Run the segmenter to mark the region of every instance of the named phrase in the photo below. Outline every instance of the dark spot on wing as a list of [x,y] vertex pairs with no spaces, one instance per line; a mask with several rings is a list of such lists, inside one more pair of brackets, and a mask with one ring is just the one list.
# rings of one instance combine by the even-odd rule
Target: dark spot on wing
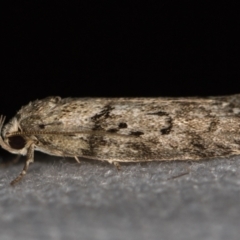
[[128,127],[127,124],[122,122],[123,123],[119,123],[118,127],[121,128],[127,128]]
[[62,122],[58,121],[57,121],[50,123],[40,124],[38,125],[40,129],[45,129],[46,126],[52,126],[50,125],[54,126],[53,125],[57,126],[62,125]]
[[76,137],[76,134],[68,134],[64,136],[72,137]]
[[144,133],[140,131],[131,131],[130,135],[137,136],[137,137],[143,135]]
[[39,124],[39,128],[42,129],[46,128],[45,127],[45,125],[43,124]]
[[161,129],[160,131],[162,135],[166,135],[170,133],[171,129],[170,125],[169,127]]
[[93,157],[98,155],[98,150],[96,150],[100,147],[98,146],[105,146],[107,143],[107,141],[105,141],[103,136],[97,135],[90,135],[87,141],[88,145],[89,145],[89,149],[81,149],[83,156],[89,156]]
[[149,113],[146,115],[151,115],[164,116],[168,116],[170,115],[166,112],[162,111],[158,111],[158,112]]
[[160,131],[162,135],[166,135],[170,133],[172,129],[173,125],[172,121],[173,121],[171,117],[169,117],[167,121],[168,126],[165,127],[160,130]]
[[192,144],[194,148],[196,148],[200,150],[205,150],[206,148],[204,145],[204,141],[199,135],[193,134],[192,133],[192,137],[191,144]]
[[118,129],[112,128],[113,129],[108,129],[107,132],[111,133],[115,133],[119,131]]
[[96,123],[94,127],[93,126],[92,131],[99,131],[104,129],[102,128],[101,125]]
[[197,149],[204,150],[205,149],[204,145],[201,144],[196,142],[197,143],[192,143],[194,147],[199,148]]
[[217,126],[219,122],[217,120],[214,120],[210,123],[209,128],[209,132],[213,132],[217,130]]
[[113,107],[109,105],[106,105],[100,113],[98,113],[91,117],[92,120],[95,121],[96,121],[101,118],[105,118],[105,119],[109,117],[111,110],[113,110]]
[[219,152],[213,151],[210,149],[208,149],[207,145],[204,140],[204,139],[200,137],[200,136],[196,134],[192,134],[190,133],[192,136],[192,142],[191,140],[192,149],[193,153],[197,156],[201,158],[209,158],[213,157],[218,156]]
[[102,125],[102,122],[106,119],[110,117],[110,115],[111,111],[115,108],[111,107],[113,106],[107,105],[103,108],[103,110],[91,117],[92,122],[93,120],[94,125],[92,129],[93,131],[96,130],[101,130],[103,129],[101,125]]

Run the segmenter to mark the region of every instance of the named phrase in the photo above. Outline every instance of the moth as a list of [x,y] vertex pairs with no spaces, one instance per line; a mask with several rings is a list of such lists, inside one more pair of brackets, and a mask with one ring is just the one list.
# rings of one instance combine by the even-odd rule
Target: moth
[[13,180],[11,184],[18,182],[26,173],[30,163],[34,162],[34,151],[40,151],[51,155],[69,157],[73,157],[79,162],[78,157],[94,159],[116,164],[118,166],[119,162],[134,162],[182,160],[196,160],[230,156],[240,154],[240,95],[200,98],[120,98],[70,98],[50,97],[40,100],[36,100],[21,108],[13,118],[4,126],[5,117],[1,116],[0,121],[0,144],[3,149],[15,154],[26,155],[26,161],[23,169],[17,178]]

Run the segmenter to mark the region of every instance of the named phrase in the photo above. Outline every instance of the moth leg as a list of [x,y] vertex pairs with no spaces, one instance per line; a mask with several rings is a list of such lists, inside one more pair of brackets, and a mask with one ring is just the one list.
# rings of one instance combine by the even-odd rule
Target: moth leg
[[32,164],[34,161],[34,144],[31,144],[28,149],[26,161],[22,171],[21,170],[20,174],[9,184],[14,185],[22,179],[25,174],[26,176],[27,171],[31,162]]
[[81,163],[77,156],[74,157],[77,162],[77,163]]
[[174,176],[171,177],[166,180],[170,180],[178,178],[186,175],[190,173],[190,169],[189,171],[181,173],[181,174]]
[[112,162],[113,164],[117,169],[119,172],[121,170],[121,166],[120,166],[119,162],[114,162],[116,161]]
[[119,162],[108,160],[107,160],[109,164],[113,164],[117,169],[118,171],[121,170],[121,166],[120,166]]

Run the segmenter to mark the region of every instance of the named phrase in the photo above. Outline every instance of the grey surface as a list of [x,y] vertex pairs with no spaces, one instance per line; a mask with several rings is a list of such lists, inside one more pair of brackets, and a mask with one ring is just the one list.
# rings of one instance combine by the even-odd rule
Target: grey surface
[[32,164],[28,173],[21,183],[14,187],[9,186],[9,182],[15,177],[22,168],[22,163],[0,168],[0,240],[53,239],[113,240],[124,239],[133,240],[152,239],[175,239],[181,240],[195,239],[223,240],[240,239],[240,157],[196,162],[156,162],[144,164],[123,164],[120,173],[112,166],[106,163],[88,162],[83,162],[80,166],[73,161],[42,155],[36,155],[36,162]]

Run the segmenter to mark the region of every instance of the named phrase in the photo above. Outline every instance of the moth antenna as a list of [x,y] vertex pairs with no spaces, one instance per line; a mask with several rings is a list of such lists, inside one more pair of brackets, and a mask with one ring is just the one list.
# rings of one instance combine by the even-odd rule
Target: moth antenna
[[53,134],[57,135],[61,135],[76,134],[88,134],[91,132],[78,131],[80,132],[65,132],[49,131],[45,131],[47,132],[41,131],[31,131],[27,132],[14,132],[7,134],[7,137],[14,136],[19,136],[36,135]]
[[62,132],[57,132],[53,131],[51,132],[35,131],[31,131],[27,132],[14,132],[7,134],[7,137],[14,136],[22,136],[33,135],[37,135],[52,134],[68,134],[70,133]]
[[61,135],[78,134],[87,134],[104,135],[108,135],[121,137],[125,137],[129,138],[130,137],[134,138],[137,136],[132,135],[132,136],[115,133],[107,132],[108,133],[101,131],[97,131],[91,130],[93,131],[84,131],[66,132],[49,131],[43,132],[45,131],[38,131],[20,132],[15,132],[9,133],[6,135],[7,137],[16,136],[20,136],[37,135],[46,135],[50,134],[57,135]]

